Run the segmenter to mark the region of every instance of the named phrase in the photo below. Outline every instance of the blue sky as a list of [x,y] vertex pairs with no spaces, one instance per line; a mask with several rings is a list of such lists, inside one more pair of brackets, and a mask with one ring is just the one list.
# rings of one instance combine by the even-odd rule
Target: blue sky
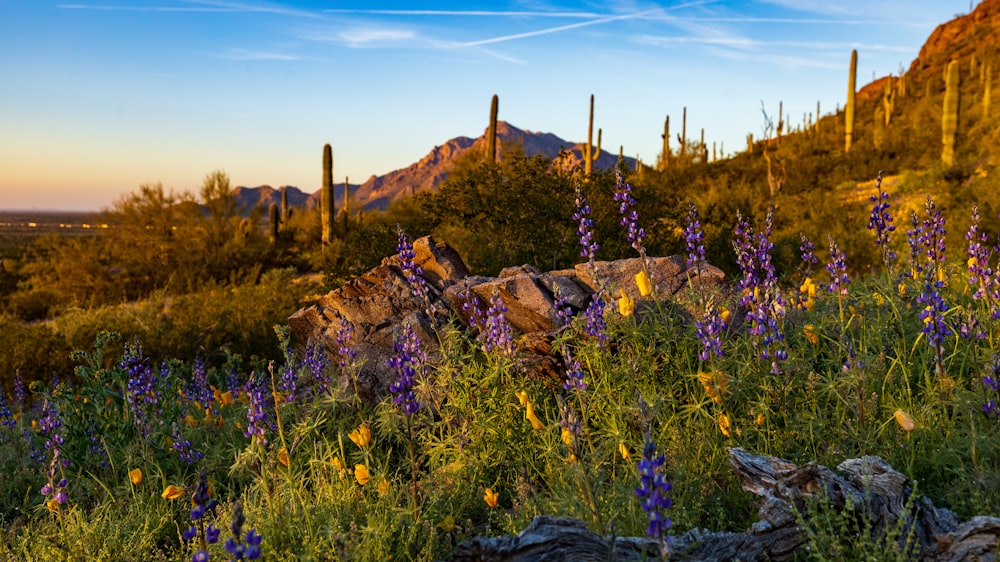
[[688,138],[697,138],[701,128],[729,153],[743,148],[747,133],[762,134],[761,101],[773,115],[780,100],[796,125],[820,103],[823,114],[844,103],[850,50],[859,50],[858,84],[907,68],[935,26],[969,10],[968,1],[846,0],[673,1],[609,0],[602,2],[515,1],[410,3],[231,0],[0,0],[0,187],[0,208],[101,209],[144,183],[162,182],[167,188],[196,191],[206,173],[222,168],[236,185],[294,185],[308,192],[319,189],[323,143],[334,146],[334,178],[355,183],[408,165],[451,137],[480,135],[487,124],[491,95],[500,95],[500,118],[524,129],[553,133],[573,142],[586,139],[589,94],[596,95],[595,126],[603,129],[604,148],[655,162],[665,115],[671,115],[671,134],[679,133],[682,108],[688,107]]

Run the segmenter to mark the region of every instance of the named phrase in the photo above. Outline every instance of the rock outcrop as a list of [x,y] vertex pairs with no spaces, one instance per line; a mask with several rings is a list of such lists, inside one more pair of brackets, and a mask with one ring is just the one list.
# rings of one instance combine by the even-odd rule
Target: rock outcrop
[[[729,449],[730,465],[741,481],[743,489],[762,498],[757,521],[746,533],[719,532],[697,529],[668,539],[670,560],[693,560],[710,562],[766,560],[787,561],[803,555],[808,542],[802,523],[809,524],[809,503],[824,498],[829,508],[842,516],[863,518],[869,524],[860,528],[871,535],[871,544],[876,544],[898,526],[903,527],[898,547],[913,559],[927,562],[995,560],[1000,543],[1000,518],[981,516],[959,523],[955,513],[935,506],[927,497],[913,498],[908,479],[879,457],[869,456],[843,461],[837,468],[844,476],[814,462],[799,465],[780,458],[754,455],[741,448]],[[589,530],[584,522],[569,518],[539,516],[517,536],[479,537],[462,543],[449,558],[449,562],[526,562],[548,560],[634,561],[660,559],[660,546],[657,541],[643,537],[619,537],[609,540]],[[839,537],[846,542],[853,537]]]
[[[328,351],[339,349],[335,339],[344,319],[354,327],[357,354],[365,358],[357,383],[357,391],[363,400],[376,400],[385,393],[393,375],[387,365],[396,335],[405,322],[411,324],[427,350],[437,347],[436,331],[454,315],[467,325],[469,318],[462,306],[473,294],[486,303],[494,293],[500,295],[508,311],[505,316],[508,322],[520,335],[518,344],[530,364],[545,372],[558,370],[558,361],[548,356],[548,344],[559,323],[553,305],[557,293],[567,300],[574,314],[584,310],[600,286],[586,263],[572,269],[544,272],[528,265],[504,269],[498,277],[470,276],[467,266],[454,249],[427,236],[414,241],[414,262],[422,268],[429,289],[427,301],[415,298],[397,256],[386,258],[379,266],[320,298],[317,303],[298,310],[289,319],[289,325],[298,342],[319,341]],[[721,284],[724,274],[712,265],[704,264],[699,271],[686,268],[682,257],[649,257],[649,271],[657,296],[673,295],[691,279],[715,285]],[[624,289],[633,300],[639,298],[634,278],[643,266],[640,258],[595,263],[599,281],[612,290]]]

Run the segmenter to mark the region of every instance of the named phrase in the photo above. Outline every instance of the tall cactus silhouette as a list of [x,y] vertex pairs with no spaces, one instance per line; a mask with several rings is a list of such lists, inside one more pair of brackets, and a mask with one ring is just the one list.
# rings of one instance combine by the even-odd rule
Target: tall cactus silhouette
[[594,108],[594,95],[590,95],[590,105],[588,127],[587,143],[583,151],[583,157],[585,168],[585,175],[589,176],[592,172],[593,163],[599,158],[601,151],[601,128],[598,129],[598,140],[595,152],[592,145]]
[[669,163],[670,156],[669,115],[665,118],[663,134],[661,135],[662,141],[662,146],[660,158],[658,164],[658,168],[661,172],[666,169]]
[[847,98],[847,102],[845,108],[845,152],[849,152],[851,148],[853,140],[855,120],[856,73],[857,71],[857,51],[852,49],[850,65]]
[[287,186],[284,186],[281,191],[281,222],[286,223],[286,225],[290,215],[290,211],[288,199]]
[[989,119],[991,111],[991,82],[992,68],[991,64],[987,64],[985,69],[983,101],[983,119]]
[[343,216],[343,234],[346,239],[349,230],[350,212],[349,176],[345,176],[343,205],[342,206],[341,213]]
[[682,131],[678,138],[680,143],[679,154],[681,157],[681,161],[684,162],[684,158],[686,154],[686,124],[687,120],[686,115],[686,105],[683,109],[682,118]]
[[491,163],[497,163],[497,127],[498,105],[498,95],[494,94],[491,103],[489,126],[487,137],[487,156],[486,160]]
[[321,191],[320,204],[322,235],[321,239],[323,245],[329,245],[332,241],[334,226],[334,205],[333,182],[333,161],[332,148],[330,144],[325,144],[323,151],[323,173]]
[[942,153],[942,164],[946,166],[953,166],[955,157],[955,145],[958,131],[959,111],[959,83],[960,79],[958,61],[952,60],[947,67],[946,78],[946,90],[943,103],[941,127],[943,148]]
[[277,203],[272,202],[269,206],[269,237],[272,243],[276,242],[278,237],[280,219],[279,216],[279,208]]
[[780,140],[784,132],[785,126],[785,121],[783,115],[783,102],[779,100],[778,121],[776,131],[777,135],[777,139]]

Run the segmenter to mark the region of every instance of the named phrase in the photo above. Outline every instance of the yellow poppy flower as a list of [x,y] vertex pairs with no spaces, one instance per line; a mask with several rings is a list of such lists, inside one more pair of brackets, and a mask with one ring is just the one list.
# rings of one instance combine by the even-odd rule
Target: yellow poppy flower
[[199,422],[193,415],[189,414],[183,419],[185,423],[188,427],[197,428],[199,424]]
[[438,528],[445,532],[451,532],[455,531],[456,527],[455,521],[453,516],[448,515],[438,524]]
[[621,297],[618,301],[619,311],[623,317],[630,317],[634,312],[635,308],[635,304],[634,300],[630,299],[624,290],[625,289],[620,289]]
[[907,296],[908,291],[907,286],[905,283],[901,282],[897,285],[897,291],[900,296]]
[[379,494],[383,496],[388,493],[390,486],[388,481],[384,477],[379,483],[377,489]]
[[755,420],[755,424],[759,426],[763,425],[765,422],[765,418],[764,414],[761,413],[756,416]]
[[218,401],[222,407],[235,405],[235,401],[233,397],[232,391],[221,392],[219,400]]
[[814,324],[807,324],[803,326],[803,333],[808,341],[813,345],[817,345],[819,340],[818,334],[816,332]]
[[573,436],[572,431],[571,433],[567,427],[563,427],[561,431],[561,439],[567,447],[571,446],[573,442]]
[[728,380],[726,375],[721,372],[713,372],[709,373],[703,372],[698,372],[698,379],[710,399],[717,404],[722,403],[725,394],[728,388]]
[[627,462],[630,458],[630,452],[628,448],[624,443],[620,443],[618,449],[621,456]]
[[485,488],[484,500],[490,508],[495,508],[498,504],[498,494],[490,488]]
[[129,478],[133,485],[140,485],[143,481],[143,474],[140,468],[135,468],[128,472]]
[[165,499],[170,500],[176,499],[181,497],[185,494],[184,489],[177,486],[171,484],[166,487],[160,496]]
[[977,260],[976,257],[970,257],[967,261],[967,266],[971,268],[977,264]]
[[54,498],[46,501],[46,507],[50,512],[54,513],[58,513],[60,508],[59,507],[59,503]]
[[535,414],[533,406],[529,400],[526,404],[526,411],[525,416],[531,424],[534,430],[538,430],[543,429],[544,425]]
[[731,314],[728,308],[723,307],[720,312],[719,316],[723,321],[728,323],[728,322],[730,318]]
[[514,392],[519,401],[521,406],[526,406],[529,401],[527,392],[522,390],[523,391]]
[[342,461],[338,457],[334,457],[332,463],[338,472],[338,473],[343,474],[346,468]]
[[906,432],[911,432],[915,427],[915,423],[911,415],[898,408],[894,413],[894,417],[899,426]]
[[363,424],[349,434],[349,439],[361,448],[366,448],[370,445],[371,439],[371,430],[367,424]]
[[635,279],[637,287],[641,296],[646,297],[651,294],[651,281],[644,269],[635,275]]
[[279,450],[277,454],[277,459],[279,463],[286,467],[290,466],[289,465],[289,456],[286,447],[282,446]]
[[885,303],[885,297],[880,293],[876,293],[878,292],[872,294],[873,300],[877,306],[883,306]]
[[732,429],[730,420],[728,416],[724,414],[720,414],[717,421],[718,421],[719,428],[723,435],[727,437],[731,437]]
[[366,466],[361,464],[356,464],[354,470],[355,478],[359,485],[364,486],[369,482],[370,478],[370,474]]

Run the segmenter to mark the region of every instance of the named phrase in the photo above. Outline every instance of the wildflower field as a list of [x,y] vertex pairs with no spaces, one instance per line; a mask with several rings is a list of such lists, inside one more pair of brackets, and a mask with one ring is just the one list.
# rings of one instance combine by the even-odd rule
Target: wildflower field
[[[862,455],[878,455],[912,479],[916,492],[963,516],[1000,514],[1000,432],[998,428],[1000,281],[994,274],[996,246],[979,229],[976,209],[964,226],[966,247],[945,248],[948,224],[929,197],[921,213],[896,218],[878,181],[866,227],[882,255],[881,269],[852,280],[838,241],[801,238],[799,270],[778,278],[772,260],[771,215],[755,224],[741,215],[727,226],[741,274],[724,288],[692,282],[675,297],[656,295],[647,271],[638,274],[633,299],[618,287],[604,286],[575,318],[558,297],[554,305],[564,322],[552,347],[566,368],[563,381],[526,371],[501,298],[471,303],[471,330],[455,321],[438,329],[436,346],[420,341],[408,326],[399,332],[390,366],[398,376],[384,400],[374,405],[356,399],[351,383],[365,359],[353,353],[353,326],[341,325],[338,350],[323,350],[309,342],[293,346],[286,328],[275,328],[285,359],[273,362],[235,356],[211,367],[203,360],[152,362],[137,339],[103,332],[89,350],[77,352],[75,380],[20,383],[0,399],[0,560],[441,560],[472,536],[518,533],[539,513],[578,517],[600,534],[651,536],[669,553],[670,536],[695,527],[742,532],[753,522],[756,506],[728,470],[726,448],[740,446],[754,453],[831,465]],[[812,529],[802,558],[857,560],[860,551],[879,559],[908,558],[908,541],[837,536],[835,525]],[[645,234],[629,185],[619,176],[614,198],[627,242],[645,260]],[[696,270],[706,262],[699,211],[691,203],[684,225],[688,265]],[[583,183],[576,197],[581,256],[593,264],[597,245]],[[397,253],[417,298],[426,298],[426,289],[406,234],[399,230]]]

